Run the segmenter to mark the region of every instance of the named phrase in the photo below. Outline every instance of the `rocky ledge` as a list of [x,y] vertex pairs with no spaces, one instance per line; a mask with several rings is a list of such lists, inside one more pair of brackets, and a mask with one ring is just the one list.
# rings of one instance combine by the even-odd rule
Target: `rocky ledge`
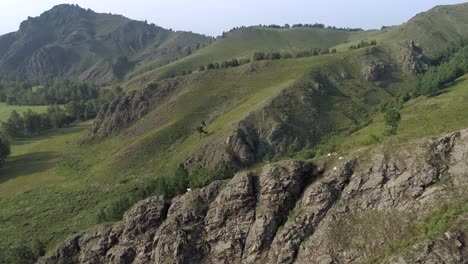
[[139,203],[126,213],[121,224],[102,227],[93,232],[74,236],[62,244],[47,257],[40,259],[38,263],[366,263],[370,262],[403,263],[465,263],[468,258],[468,236],[467,213],[462,211],[452,212],[445,228],[421,234],[416,227],[420,227],[444,205],[448,208],[457,201],[467,202],[468,172],[468,129],[439,139],[410,144],[405,147],[385,147],[359,152],[351,157],[343,157],[333,153],[319,161],[311,162],[290,160],[267,165],[255,172],[239,172],[232,180],[215,182],[205,188],[191,191],[170,201],[160,197],[152,197]]

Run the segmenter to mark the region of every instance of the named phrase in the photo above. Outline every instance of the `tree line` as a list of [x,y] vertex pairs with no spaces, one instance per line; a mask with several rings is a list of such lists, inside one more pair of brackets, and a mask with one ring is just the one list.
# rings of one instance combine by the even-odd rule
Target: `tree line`
[[215,62],[217,63],[209,63],[208,65],[204,66],[200,66],[199,71],[209,70],[218,69],[222,69],[234,67],[237,67],[241,65],[250,63],[252,61],[248,58],[246,58],[238,59],[234,58],[234,59],[229,60],[221,62],[222,63]]
[[28,110],[21,115],[15,110],[11,112],[10,116],[6,122],[2,123],[2,131],[7,135],[11,137],[17,137],[34,135],[42,133],[54,128],[62,128],[67,126],[76,121],[83,121],[95,118],[102,105],[111,101],[122,95],[123,93],[122,89],[118,87],[114,89],[109,89],[104,98],[100,98],[89,100],[72,101],[64,105],[50,105],[45,113],[38,113],[31,110]]
[[[266,25],[260,24],[256,26],[252,26],[248,27],[245,26],[237,27],[232,28],[229,32],[233,32],[238,30],[247,29],[245,28],[263,27],[279,29],[301,28],[313,28],[328,29],[340,31],[350,32],[354,32],[365,31],[361,28],[340,27],[332,26],[325,26],[327,25],[321,23],[307,24],[298,23],[296,24],[291,24],[293,25],[288,24],[280,25],[274,24]],[[226,37],[226,32],[223,32],[223,33],[222,37]]]
[[375,46],[377,45],[377,41],[376,40],[372,40],[368,42],[368,41],[361,40],[358,44],[354,45],[352,45],[349,47],[349,51],[350,50],[358,49],[371,46]]
[[41,105],[64,104],[74,101],[98,99],[102,99],[107,100],[106,97],[113,97],[109,89],[104,89],[81,81],[54,79],[42,82],[16,81],[0,81],[0,101],[12,105]]
[[199,71],[230,68],[233,67],[237,67],[241,65],[250,63],[251,61],[274,60],[294,58],[298,58],[330,54],[336,53],[337,51],[336,49],[332,49],[324,48],[326,49],[315,48],[315,49],[299,51],[295,53],[285,52],[255,52],[252,57],[252,59],[248,58],[237,59],[235,58],[231,60],[220,62],[222,63],[210,63],[204,67],[204,65],[200,66]]
[[337,49],[332,49],[324,48],[326,49],[314,48],[316,49],[298,51],[298,52],[294,53],[286,52],[255,52],[253,56],[253,61],[270,60],[286,59],[296,57],[294,58],[298,58],[314,56],[337,53]]

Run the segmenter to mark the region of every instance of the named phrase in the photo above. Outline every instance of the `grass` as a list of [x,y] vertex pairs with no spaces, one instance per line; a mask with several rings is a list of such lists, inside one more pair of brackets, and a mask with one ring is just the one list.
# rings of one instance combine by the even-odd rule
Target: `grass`
[[8,120],[12,111],[15,110],[19,113],[21,114],[25,112],[30,109],[31,110],[35,112],[41,113],[46,112],[48,106],[27,106],[9,105],[4,103],[0,103],[0,122],[4,122]]
[[[13,142],[13,154],[8,161],[8,166],[0,171],[0,218],[3,224],[0,230],[1,236],[7,238],[0,241],[0,248],[7,249],[30,237],[35,237],[47,244],[49,249],[70,235],[97,224],[96,215],[99,210],[153,178],[164,175],[170,175],[177,164],[200,146],[218,140],[222,140],[232,128],[232,124],[243,119],[251,112],[261,110],[270,100],[297,81],[305,77],[312,69],[346,59],[346,53],[325,56],[269,62],[267,61],[235,68],[198,73],[179,79],[185,87],[156,107],[154,111],[140,120],[121,134],[93,144],[79,144],[78,139],[86,135],[87,128],[90,124],[86,123],[62,130],[56,130],[48,134]],[[370,88],[355,82],[340,88],[345,95],[357,101],[363,98],[362,91]],[[209,136],[201,140],[193,129],[202,120],[208,121]],[[162,117],[169,118],[169,122],[156,127],[152,126],[155,120]],[[143,133],[132,136],[130,131],[146,128]],[[334,104],[343,104],[348,101],[336,100]],[[459,89],[455,88],[448,94]]]
[[294,52],[304,50],[310,50],[314,48],[329,48],[341,43],[345,42],[355,33],[326,29],[308,28],[277,29],[261,27],[253,27],[234,31],[228,33],[226,38],[220,39],[207,47],[196,52],[191,55],[164,66],[160,67],[151,64],[138,68],[132,73],[129,74],[129,80],[122,85],[128,89],[137,89],[149,81],[162,78],[168,76],[172,73],[178,73],[188,70],[196,71],[200,66],[215,62],[221,62],[225,60],[230,60],[234,58],[251,58],[255,51],[281,51]]
[[412,228],[412,234],[409,238],[396,241],[385,247],[384,254],[385,258],[389,257],[408,248],[408,247],[424,240],[433,238],[450,230],[451,228],[456,227],[455,221],[463,214],[468,212],[468,206],[465,201],[459,201],[451,204],[445,204],[441,205],[428,217],[421,222],[423,223],[415,224]]
[[468,74],[457,80],[453,85],[448,88],[441,94],[432,98],[421,97],[411,100],[405,104],[401,112],[402,118],[397,135],[388,138],[383,136],[384,126],[383,114],[377,114],[374,118],[374,122],[365,128],[361,129],[350,135],[341,136],[331,139],[331,141],[340,141],[338,145],[342,146],[341,150],[353,150],[369,144],[377,144],[381,142],[393,143],[397,142],[402,143],[415,139],[430,136],[440,136],[446,133],[462,129],[468,127],[468,116],[462,113],[468,112],[468,106],[465,101],[468,100]]
[[12,155],[9,159],[5,168],[0,169],[0,231],[2,238],[0,242],[0,263],[11,252],[10,248],[31,239],[44,242],[50,248],[70,235],[90,227],[97,223],[96,212],[119,194],[123,194],[133,189],[136,183],[120,184],[119,180],[114,178],[109,181],[100,181],[93,172],[94,167],[99,165],[97,156],[105,156],[107,149],[103,148],[97,153],[93,152],[95,146],[89,146],[81,145],[79,141],[86,133],[90,123],[80,123],[70,128],[55,130],[47,134],[14,141],[12,148]]

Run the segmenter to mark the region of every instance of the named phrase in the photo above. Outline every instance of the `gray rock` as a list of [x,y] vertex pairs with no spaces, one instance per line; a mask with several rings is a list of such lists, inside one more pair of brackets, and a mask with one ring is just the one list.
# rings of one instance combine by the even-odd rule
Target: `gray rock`
[[450,229],[446,232],[421,240],[383,259],[385,248],[415,233],[414,226],[430,216],[440,203],[466,198],[467,181],[468,129],[434,140],[392,149],[376,149],[358,154],[348,162],[335,159],[333,155],[323,158],[318,165],[301,161],[284,161],[264,166],[260,172],[243,172],[236,174],[232,180],[215,182],[205,188],[189,192],[172,200],[169,207],[163,197],[153,197],[139,203],[126,213],[122,224],[111,227],[102,227],[93,232],[76,236],[65,242],[38,263],[366,263],[372,261],[388,263],[465,263],[468,258],[467,239],[468,235],[467,212],[458,215],[458,219],[450,221]]

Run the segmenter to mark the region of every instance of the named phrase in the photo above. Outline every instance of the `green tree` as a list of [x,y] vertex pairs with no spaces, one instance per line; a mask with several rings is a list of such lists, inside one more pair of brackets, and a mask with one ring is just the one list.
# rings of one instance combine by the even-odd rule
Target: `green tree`
[[21,135],[24,131],[24,120],[16,110],[13,110],[10,115],[9,120],[8,118],[7,123],[3,123],[2,127],[7,134],[11,136],[17,136]]
[[253,56],[253,60],[256,61],[258,61],[265,60],[266,56],[265,53],[261,52],[255,52]]
[[0,133],[0,167],[2,167],[4,163],[6,158],[10,155],[11,150],[9,141],[7,137],[3,134]]
[[400,122],[401,120],[401,115],[395,108],[391,107],[387,108],[384,114],[385,125],[386,125],[385,131],[385,135],[389,136],[397,134],[397,130]]

